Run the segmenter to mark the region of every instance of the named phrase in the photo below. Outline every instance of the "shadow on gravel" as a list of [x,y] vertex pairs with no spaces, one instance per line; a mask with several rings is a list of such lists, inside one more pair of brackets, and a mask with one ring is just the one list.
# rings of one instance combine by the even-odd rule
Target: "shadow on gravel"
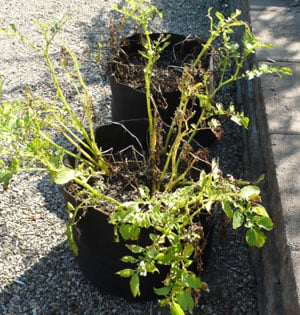
[[[51,252],[41,259],[39,263],[33,266],[20,277],[4,288],[0,295],[0,314],[7,314],[66,314],[110,314],[108,313],[101,313],[101,297],[99,294],[85,278],[79,269],[75,258],[69,250],[67,246],[67,241],[53,248]],[[81,307],[81,300],[90,301],[90,310]],[[82,304],[86,306],[87,302]]]
[[89,282],[79,268],[75,257],[68,248],[67,242],[63,242],[54,248],[36,264],[1,290],[0,295],[0,313],[10,315],[14,314],[53,315],[109,315],[113,314],[136,315],[147,315],[151,313],[151,308],[154,314],[159,314],[157,302],[133,302],[130,303],[123,299],[103,294]]
[[67,221],[67,214],[66,207],[64,201],[63,195],[62,194],[62,190],[61,186],[55,184],[50,182],[48,175],[46,175],[39,181],[37,185],[38,189],[43,196],[44,198],[43,202],[47,210],[56,214],[61,220],[66,221]]
[[[62,315],[68,314],[81,315],[104,315],[117,314],[132,315],[169,314],[168,310],[159,308],[156,302],[129,302],[123,299],[103,294],[89,282],[79,268],[75,257],[68,248],[67,242],[63,242],[54,248],[36,264],[4,288],[0,294],[0,313],[5,314]],[[194,314],[216,314],[220,315],[243,314],[256,314],[255,296],[252,294],[255,284],[249,273],[249,266],[245,265],[243,260],[239,260],[238,256],[247,254],[241,250],[237,251],[235,256],[228,256],[228,247],[216,246],[212,253],[206,270],[203,275],[203,280],[208,282],[210,289],[210,294],[204,293]],[[238,241],[243,249],[240,239],[241,234],[228,230],[228,244]],[[228,279],[237,277],[237,272],[242,273],[245,283],[233,283]],[[224,279],[224,270],[226,270],[226,276]]]

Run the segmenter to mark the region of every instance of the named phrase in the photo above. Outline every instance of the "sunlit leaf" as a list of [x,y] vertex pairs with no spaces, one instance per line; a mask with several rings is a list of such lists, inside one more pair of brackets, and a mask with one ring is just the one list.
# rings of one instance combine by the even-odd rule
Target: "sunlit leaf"
[[146,186],[139,186],[138,189],[139,193],[142,199],[143,198],[148,199],[150,195],[150,189]]
[[266,229],[264,230],[271,231],[273,228],[273,224],[272,220],[268,217],[260,217],[255,221],[257,225],[261,228]]
[[232,226],[233,224],[233,229],[236,229],[243,225],[244,220],[244,217],[242,213],[240,211],[236,210],[233,215],[233,221]]
[[230,119],[240,126],[243,126],[244,128],[248,128],[249,122],[249,118],[247,117],[242,116],[244,115],[232,115]]
[[136,263],[137,261],[137,259],[135,257],[128,255],[127,256],[123,256],[121,259],[122,262],[129,263]]
[[224,16],[221,12],[217,11],[215,14],[217,18],[221,21],[224,21],[225,17]]
[[260,191],[259,187],[251,185],[249,185],[242,188],[240,194],[241,196],[248,200],[253,198],[259,195],[260,193]]
[[59,185],[63,185],[69,182],[75,178],[75,174],[76,174],[75,170],[70,168],[64,167],[63,167],[59,169],[50,170],[49,173],[51,178],[55,183]]
[[127,244],[126,247],[132,252],[137,254],[142,253],[145,249],[143,247],[136,245],[131,245]]
[[130,289],[133,296],[134,297],[139,296],[140,294],[139,281],[139,277],[137,273],[134,273],[131,278],[130,281]]
[[137,240],[139,236],[140,232],[140,228],[138,226],[130,224],[122,224],[119,229],[120,233],[122,236],[124,240]]
[[128,278],[132,276],[133,275],[135,271],[132,269],[127,269],[129,268],[121,270],[117,272],[116,273],[116,274],[124,278]]
[[252,211],[257,214],[264,217],[269,217],[269,216],[265,208],[261,205],[257,206],[256,206],[252,208]]
[[293,73],[292,69],[288,67],[282,67],[280,68],[281,72],[283,72],[285,74],[290,75],[294,74]]
[[77,256],[78,256],[78,248],[73,237],[72,227],[71,224],[67,223],[66,226],[66,231],[65,233],[67,237],[68,241],[68,246],[71,251]]
[[157,268],[153,262],[146,262],[145,265],[146,271],[150,273],[159,272],[158,268]]
[[171,315],[185,315],[184,312],[181,307],[178,303],[172,302],[170,305],[170,309]]

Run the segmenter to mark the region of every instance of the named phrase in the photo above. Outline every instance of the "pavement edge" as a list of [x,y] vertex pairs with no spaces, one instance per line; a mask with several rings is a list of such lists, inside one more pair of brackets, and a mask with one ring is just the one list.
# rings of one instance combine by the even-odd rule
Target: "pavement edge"
[[[283,213],[284,212],[281,200],[281,196],[276,173],[276,165],[273,152],[265,106],[265,94],[262,85],[263,78],[250,81],[244,81],[237,84],[238,103],[241,104],[245,113],[250,119],[250,126],[248,131],[244,133],[245,144],[244,161],[246,166],[245,171],[245,177],[252,179],[257,179],[260,175],[265,174],[265,179],[262,189],[263,199],[271,215],[275,225],[274,230],[268,234],[268,239],[266,244],[263,249],[255,249],[251,250],[251,254],[256,271],[258,286],[258,304],[259,314],[268,315],[275,315],[300,314],[299,295],[299,284],[294,273],[295,272],[292,249],[288,244],[286,234],[287,228]],[[241,0],[230,0],[231,9],[239,8],[242,12],[242,18],[251,24],[251,13],[249,2]],[[248,67],[258,63],[254,55],[249,61]]]

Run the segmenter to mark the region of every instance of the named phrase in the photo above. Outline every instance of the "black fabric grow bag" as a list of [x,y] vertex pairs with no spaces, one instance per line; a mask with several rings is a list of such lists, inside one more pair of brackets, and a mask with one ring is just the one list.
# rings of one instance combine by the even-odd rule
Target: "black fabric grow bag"
[[[92,207],[88,207],[87,209],[79,210],[76,217],[75,223],[72,229],[74,240],[78,248],[78,259],[80,267],[89,280],[95,284],[101,291],[129,299],[133,298],[129,288],[129,279],[120,277],[114,273],[125,268],[132,268],[132,264],[127,264],[121,261],[121,257],[131,254],[121,237],[119,242],[115,242],[113,225],[109,224],[107,215],[99,211]],[[147,149],[148,122],[145,118],[140,120],[133,120],[101,126],[95,129],[95,136],[97,143],[104,151],[113,148],[114,152],[120,151],[132,145],[138,149],[142,146],[144,150]],[[162,280],[164,280],[169,269],[167,266],[160,266],[160,273],[148,274],[147,277],[140,277],[140,285],[141,295],[138,299],[147,300],[157,298],[152,288],[162,286]],[[66,203],[71,203],[75,208],[80,202],[69,191],[65,186],[63,192]],[[133,244],[145,246],[149,241],[149,233],[154,231],[144,229],[141,233],[139,240]],[[75,166],[75,161],[71,159],[67,159],[67,163],[73,167]],[[206,246],[204,256],[208,255],[210,247]],[[205,223],[208,217],[204,217],[204,222],[210,230],[211,227]]]
[[[128,78],[123,78],[119,73],[121,67],[121,72],[125,74],[130,72],[133,66],[139,68],[139,73],[138,77],[143,77],[143,73],[144,65],[138,64],[135,57],[143,48],[141,44],[141,34],[135,34],[125,39],[125,43],[122,47],[122,51],[126,57],[125,59],[119,56],[113,59],[111,66],[111,73],[109,77],[112,94],[111,108],[113,121],[117,121],[140,118],[147,118],[146,99],[145,93],[142,86],[141,88],[134,87],[128,80]],[[174,56],[168,65],[163,62],[158,66],[162,69],[169,69],[167,68],[177,69],[179,79],[181,75],[181,68],[185,62],[189,62],[189,56],[197,56],[202,47],[204,40],[196,37],[188,37],[181,35],[171,33],[168,42],[170,42],[169,46],[162,52],[158,64],[165,54]],[[170,91],[163,91],[164,86],[159,87],[160,93],[154,93],[153,96],[162,120],[168,125],[171,121],[175,111],[180,101],[181,94],[178,89],[177,84],[175,84],[174,89]],[[195,138],[202,146],[211,146],[216,140],[215,136],[209,129],[199,131]],[[206,70],[212,67],[213,58],[208,53],[203,60],[203,66]],[[195,123],[202,111],[199,107],[190,104],[189,108],[196,112],[194,118],[191,119],[190,123]],[[157,39],[161,34],[155,33],[151,35],[152,40]],[[166,80],[165,85],[169,84]]]

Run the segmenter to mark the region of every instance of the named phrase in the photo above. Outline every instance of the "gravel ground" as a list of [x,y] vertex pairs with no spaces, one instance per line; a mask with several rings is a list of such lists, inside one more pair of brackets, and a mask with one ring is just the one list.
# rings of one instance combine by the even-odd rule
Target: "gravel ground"
[[[167,310],[157,308],[156,302],[131,302],[101,293],[89,282],[81,272],[74,256],[68,249],[64,232],[66,216],[60,188],[49,183],[46,176],[31,174],[23,174],[15,177],[11,187],[8,191],[1,191],[0,200],[0,272],[0,314],[30,314],[34,315],[57,314],[99,314],[103,315],[114,314],[150,315],[167,314]],[[38,19],[56,21],[65,13],[72,13],[74,17],[59,35],[51,52],[54,58],[58,54],[61,41],[65,43],[78,54],[84,56],[82,66],[90,91],[99,114],[97,122],[102,123],[109,121],[110,88],[105,77],[100,75],[104,67],[94,62],[98,42],[106,41],[108,37],[108,24],[112,3],[122,3],[116,0],[89,1],[77,0],[29,0],[25,2],[20,0],[0,1],[0,11],[1,27],[7,27],[11,23],[16,24],[19,30],[35,41],[41,41],[36,27],[31,20]],[[203,296],[194,314],[256,314],[256,282],[247,247],[244,242],[243,231],[233,231],[229,228],[223,243],[218,241],[221,232],[217,228],[214,234],[214,245],[203,278],[208,282],[211,292]],[[27,85],[37,94],[46,97],[51,94],[50,79],[42,59],[36,54],[17,41],[0,35],[0,70],[5,79],[3,97],[7,98],[22,97],[22,86]],[[209,7],[213,6],[224,13],[228,13],[227,1],[209,0],[174,1],[164,0],[153,1],[163,12],[165,16],[163,23],[157,24],[157,29],[186,34],[203,34],[207,32],[208,22],[205,16]],[[243,171],[242,158],[242,137],[239,128],[225,125],[226,136],[213,150],[213,154],[218,154],[225,162],[222,166],[225,172],[230,172],[237,176],[242,176]],[[232,89],[223,98],[231,98]]]

